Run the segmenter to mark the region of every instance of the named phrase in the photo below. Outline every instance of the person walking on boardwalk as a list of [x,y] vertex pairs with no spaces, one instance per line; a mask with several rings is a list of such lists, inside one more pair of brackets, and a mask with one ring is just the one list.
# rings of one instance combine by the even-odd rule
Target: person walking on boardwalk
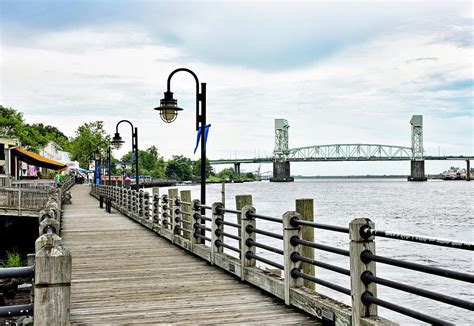
[[59,187],[60,187],[61,182],[62,178],[62,176],[60,172],[58,171],[56,171],[54,179],[55,179],[56,186]]

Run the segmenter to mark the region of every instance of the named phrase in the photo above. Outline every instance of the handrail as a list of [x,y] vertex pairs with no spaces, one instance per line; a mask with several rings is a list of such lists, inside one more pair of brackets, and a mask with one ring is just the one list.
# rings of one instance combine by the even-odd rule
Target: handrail
[[[419,320],[446,323],[441,319],[408,309],[402,305],[379,299],[376,295],[376,285],[384,286],[448,304],[452,306],[472,310],[474,304],[465,300],[434,291],[422,289],[377,276],[375,265],[381,263],[425,273],[432,274],[470,283],[474,282],[474,276],[461,271],[452,271],[439,267],[427,266],[373,254],[377,237],[392,237],[393,233],[377,230],[373,222],[368,219],[354,219],[348,227],[320,223],[305,219],[300,213],[290,211],[283,214],[281,218],[269,216],[259,213],[252,206],[245,206],[240,209],[225,208],[222,203],[215,203],[208,206],[200,204],[199,200],[184,199],[178,196],[178,191],[172,189],[162,199],[167,201],[166,208],[159,204],[160,196],[153,195],[147,203],[127,194],[131,194],[126,189],[106,186],[92,186],[92,195],[107,192],[118,201],[114,203],[114,207],[134,220],[194,254],[256,286],[284,300],[286,304],[293,305],[314,315],[314,307],[326,310],[345,323],[374,325],[385,320],[378,315],[376,307],[378,305]],[[350,248],[334,247],[305,238],[302,232],[305,228],[314,233],[314,229],[349,234]],[[329,307],[319,301],[317,293],[309,289],[306,282],[331,289],[352,296],[352,306],[348,307],[340,303]],[[306,266],[316,266],[349,277],[351,281],[351,288],[346,288],[321,278],[306,270]],[[350,269],[337,266],[302,252],[309,248],[349,257]],[[275,229],[268,230],[264,225],[256,225],[260,220],[282,223],[282,234],[274,233]],[[277,269],[269,274],[257,266],[256,261]],[[266,237],[282,240],[283,249],[274,248],[274,242],[268,242]],[[466,249],[466,242],[450,241],[455,244],[451,249]],[[139,215],[139,211],[146,211],[153,208],[157,211],[151,216]],[[200,214],[201,207],[209,210],[212,215],[204,216]],[[226,220],[227,214],[236,214],[236,222]],[[405,240],[406,235],[399,234],[393,237],[397,240]],[[232,227],[233,232],[236,228],[238,233],[229,233],[226,227]],[[184,230],[184,225],[192,225],[192,230]],[[263,235],[262,239],[257,241],[256,235]],[[159,220],[160,215],[166,215],[166,219]],[[283,264],[277,260],[283,256]],[[352,315],[347,315],[347,310],[352,311]],[[284,274],[281,279],[279,271]],[[422,240],[434,239],[426,237]],[[415,241],[426,243],[430,241]]]

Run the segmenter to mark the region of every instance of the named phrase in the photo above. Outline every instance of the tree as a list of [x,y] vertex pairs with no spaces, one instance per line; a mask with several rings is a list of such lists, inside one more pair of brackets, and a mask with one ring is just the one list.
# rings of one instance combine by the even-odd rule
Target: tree
[[[197,177],[200,177],[201,175],[201,160],[198,160],[193,163],[193,175]],[[209,176],[213,175],[213,170],[211,165],[209,159],[206,158],[206,178],[209,178]]]
[[[96,121],[94,122],[86,123],[78,127],[75,133],[75,137],[72,140],[70,146],[70,151],[72,156],[72,160],[75,160],[79,162],[81,167],[87,168],[89,159],[92,159],[99,143],[103,142],[99,150],[103,154],[107,152],[107,144],[110,140],[110,136],[106,134],[105,130],[103,128],[103,121]],[[114,159],[111,160],[113,166]]]
[[[157,148],[154,146],[152,146],[145,151],[139,150],[139,162],[138,160],[139,167],[139,171],[141,175],[149,175],[154,178],[164,178],[165,174],[165,163],[163,158],[159,156]],[[122,157],[122,161],[130,165],[132,164],[132,152],[130,151]]]
[[31,125],[24,122],[22,113],[12,108],[7,108],[0,105],[0,136],[16,138],[20,141],[22,147],[24,147],[32,151],[37,152],[48,144],[48,142],[53,141],[57,143],[63,150],[68,151],[69,149],[69,138],[55,127],[40,123],[36,123]]
[[218,173],[218,177],[219,177],[225,180],[234,180],[238,177],[235,174],[234,170],[231,168],[226,168],[224,169]]
[[179,180],[180,181],[186,181],[191,180],[193,175],[192,172],[192,163],[190,159],[180,155],[178,156],[173,156],[171,160],[168,161],[166,166],[165,173],[166,177]]

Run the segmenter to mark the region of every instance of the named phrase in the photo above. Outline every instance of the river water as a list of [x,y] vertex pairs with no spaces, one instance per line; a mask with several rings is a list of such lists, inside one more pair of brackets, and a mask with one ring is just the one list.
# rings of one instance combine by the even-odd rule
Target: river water
[[[456,181],[431,181],[418,183],[395,179],[307,179],[297,180],[293,183],[278,183],[260,182],[237,184],[226,184],[226,208],[235,208],[235,195],[249,194],[253,196],[253,203],[259,214],[280,217],[286,211],[295,210],[295,199],[306,198],[314,198],[316,222],[346,227],[353,218],[362,217],[369,218],[375,222],[376,229],[385,230],[472,242],[474,238],[473,220],[474,206],[474,182]],[[474,274],[474,254],[468,251],[400,241],[388,239],[378,238],[376,242],[376,250],[378,255]],[[474,302],[474,290],[471,284],[403,269],[382,264],[377,264],[377,276],[437,292]],[[378,285],[378,298],[460,325],[474,325],[474,317],[472,312]],[[315,240],[320,243],[349,250],[348,235],[322,230],[315,230]],[[316,271],[317,277],[350,289],[349,277],[319,268]],[[349,269],[349,258],[321,251],[316,251],[316,259]],[[406,325],[421,324],[418,321],[383,308],[379,308],[379,315]],[[221,184],[212,184],[207,186],[207,204],[221,200]],[[317,291],[344,302],[350,305],[350,297],[318,285]],[[281,234],[281,224],[257,220],[257,227],[263,229]],[[272,245],[279,248],[283,247],[281,241],[257,235],[257,241]],[[258,248],[257,254],[281,263],[281,256]],[[179,190],[192,190],[192,198],[199,198],[199,186],[180,186]],[[226,220],[235,221],[233,214],[226,214]],[[236,243],[226,239],[227,243],[235,246]],[[160,188],[162,195],[168,188]]]

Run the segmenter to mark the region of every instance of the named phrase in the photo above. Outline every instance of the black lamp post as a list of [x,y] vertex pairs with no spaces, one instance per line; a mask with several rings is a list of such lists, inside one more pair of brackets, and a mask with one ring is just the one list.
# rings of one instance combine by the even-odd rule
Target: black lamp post
[[[198,78],[194,72],[186,68],[180,68],[173,71],[169,76],[167,82],[167,90],[164,94],[164,98],[160,100],[160,106],[154,109],[159,111],[162,120],[167,123],[171,123],[176,119],[178,112],[184,109],[177,107],[177,100],[173,98],[173,94],[170,90],[171,82],[171,77],[178,72],[182,71],[190,73],[194,77],[196,84],[196,131],[198,131],[201,126],[200,132],[201,152],[201,165],[200,169],[201,177],[201,205],[205,205],[206,199],[206,153],[204,141],[206,122],[206,83],[199,84]],[[205,210],[201,207],[201,215],[205,216]],[[205,224],[205,220],[201,220],[201,224]],[[199,86],[201,86],[201,92],[199,87]]]
[[135,188],[138,192],[139,186],[139,177],[138,154],[138,132],[137,128],[133,126],[133,125],[130,121],[126,120],[122,120],[117,123],[116,127],[116,131],[111,143],[116,149],[119,149],[126,142],[122,140],[122,139],[118,131],[118,127],[122,122],[126,122],[127,123],[131,126],[132,132],[132,152],[135,153],[135,171],[136,183]]
[[101,173],[100,169],[101,169],[100,165],[101,159],[100,148],[99,150],[100,145],[107,144],[107,163],[108,183],[110,186],[111,182],[111,158],[110,145],[107,141],[102,141],[97,144],[95,155],[96,165],[98,161],[99,163],[99,169],[98,173],[99,181],[100,184],[101,177]]

